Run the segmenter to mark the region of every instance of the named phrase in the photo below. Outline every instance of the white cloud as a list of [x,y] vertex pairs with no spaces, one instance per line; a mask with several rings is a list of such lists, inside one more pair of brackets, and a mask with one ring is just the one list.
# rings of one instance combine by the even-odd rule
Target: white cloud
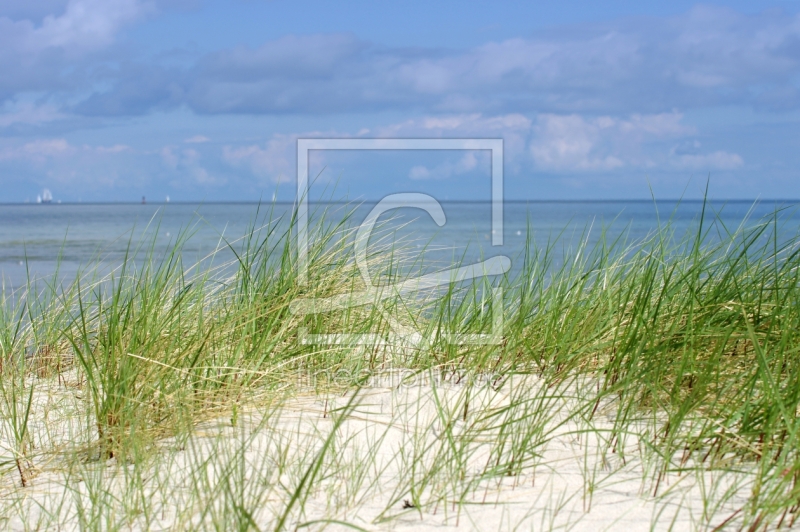
[[[504,157],[507,170],[518,173],[533,170],[563,173],[601,173],[624,169],[656,169],[661,168],[684,169],[735,169],[744,165],[740,155],[723,151],[703,153],[695,137],[699,132],[695,126],[685,123],[682,112],[648,114],[636,113],[627,116],[566,114],[542,113],[531,118],[522,114],[483,115],[479,113],[427,116],[372,128],[378,138],[471,137],[499,137],[504,139]],[[411,180],[445,179],[472,171],[483,155],[470,152],[458,160],[431,166],[417,165],[409,169],[408,176]],[[288,148],[287,144],[280,149],[251,146],[235,154],[229,153],[229,162],[247,158],[254,165],[254,171],[263,176],[275,171],[276,161],[290,157],[277,155]],[[671,149],[668,142],[674,145],[676,139],[679,144]]]
[[[155,8],[152,4],[135,0],[70,0],[64,13],[58,16],[47,15],[38,28],[33,28],[29,22],[23,43],[27,49],[34,50],[49,47],[63,47],[80,51],[100,48],[111,43],[120,28],[140,18]],[[28,21],[17,23],[24,24]]]
[[167,146],[162,148],[160,152],[162,160],[167,167],[171,169],[177,169],[180,160],[179,155],[175,153],[175,147]]
[[592,120],[587,120],[578,115],[559,116],[555,115],[543,115],[539,117],[536,129],[536,136],[530,148],[534,161],[539,168],[547,170],[609,170],[623,166],[623,162],[613,155],[600,153],[599,147],[602,141],[602,134],[614,125],[613,120],[606,116]]
[[[109,64],[126,63],[124,55],[110,49],[123,29],[141,19],[155,10],[151,0],[69,0],[62,9],[46,15],[39,20],[25,18],[16,20],[0,14],[0,105],[4,101],[28,101],[27,104],[4,105],[4,112],[0,117],[0,127],[16,124],[38,124],[60,118],[78,102],[100,87],[110,87],[110,79],[121,75],[121,71]],[[54,109],[40,102],[59,103]],[[142,91],[140,86],[134,93],[141,96]],[[139,75],[138,82],[149,78]],[[130,66],[136,62],[126,61]]]
[[[228,145],[223,147],[223,160],[232,167],[246,169],[261,180],[276,183],[289,182],[295,180],[296,168],[296,142],[298,138],[344,138],[352,135],[331,131],[325,132],[314,131],[305,133],[277,134],[262,144],[255,144],[243,146],[232,146]],[[309,162],[316,167],[325,167],[325,151],[312,152],[315,160]]]
[[[506,163],[513,169],[519,166],[521,157],[525,153],[527,141],[532,125],[532,120],[523,114],[515,113],[488,116],[478,113],[465,114],[428,116],[376,128],[377,137],[446,137],[504,138],[504,155]],[[423,178],[419,170],[415,174],[417,179]]]
[[542,170],[562,172],[587,171],[611,171],[625,166],[646,167],[654,165],[653,158],[659,159],[658,154],[646,149],[646,144],[665,139],[685,137],[696,133],[695,128],[682,124],[682,115],[678,113],[662,113],[650,115],[634,114],[627,118],[604,116],[589,118],[576,114],[565,115],[543,114],[538,116],[530,146],[530,152],[537,167]]
[[30,157],[34,158],[67,155],[74,153],[77,149],[71,145],[64,139],[50,139],[46,140],[38,140],[25,144],[14,153],[21,157]]
[[70,144],[64,139],[39,139],[17,147],[9,147],[0,151],[0,160],[24,160],[36,163],[42,163],[49,159],[60,157],[71,156],[79,150],[74,146]]
[[422,165],[418,165],[411,168],[409,174],[409,178],[413,180],[420,180],[429,179],[431,176],[431,171],[427,167]]
[[185,143],[195,144],[206,143],[210,141],[211,140],[207,137],[203,135],[196,135],[191,137],[184,140]]
[[16,101],[14,102],[6,102],[0,114],[0,127],[6,127],[17,124],[34,125],[38,125],[64,118],[66,115],[60,112],[56,106],[47,104],[41,105],[26,101]]
[[98,153],[102,153],[115,154],[124,152],[133,151],[129,146],[121,144],[115,144],[115,145],[107,147],[100,146],[92,148],[85,145],[83,149],[94,149]]
[[227,183],[227,179],[221,176],[215,175],[208,171],[201,163],[203,156],[198,150],[191,148],[180,149],[175,146],[165,146],[160,151],[161,158],[164,165],[171,170],[189,177],[194,184],[203,185],[220,186]]
[[673,165],[678,168],[684,169],[703,170],[732,170],[741,167],[744,163],[743,159],[740,155],[721,150],[706,154],[685,154],[677,156],[673,159]]
[[8,147],[0,152],[0,160],[26,160],[34,162],[42,162],[49,159],[58,158],[66,158],[83,154],[92,155],[117,154],[132,151],[129,146],[121,144],[109,146],[94,146],[88,145],[76,146],[69,143],[66,139],[58,138],[54,139],[39,139],[17,147]]
[[223,185],[228,181],[224,178],[212,176],[206,169],[200,166],[195,166],[189,169],[190,174],[196,184],[203,185],[219,186]]
[[600,117],[598,120],[602,121],[608,127],[618,127],[623,134],[630,134],[635,135],[640,138],[644,138],[650,136],[658,138],[663,138],[692,135],[697,133],[696,127],[688,126],[682,123],[683,117],[682,113],[673,112],[671,113],[665,113],[644,115],[640,114],[633,114],[626,120],[615,119],[610,117]]
[[267,141],[263,145],[251,145],[239,147],[225,146],[223,150],[223,159],[232,166],[239,168],[245,168],[249,170],[256,176],[276,183],[290,181],[294,176],[294,168],[291,154],[299,135],[276,135],[271,139]]
[[143,171],[142,166],[148,164],[144,155],[124,144],[102,145],[74,144],[63,138],[44,138],[17,145],[8,145],[0,149],[0,163],[3,175],[20,175],[27,176],[30,183],[50,188],[62,198],[66,194],[87,198],[93,196],[100,199],[103,192],[119,186],[126,187],[136,187],[148,179],[149,172]]
[[447,161],[431,168],[420,165],[412,167],[409,173],[409,178],[413,180],[438,179],[447,179],[454,176],[465,174],[474,170],[480,165],[488,167],[489,161],[488,155],[483,151],[468,151],[454,162]]
[[403,122],[377,128],[379,137],[399,136],[412,134],[442,136],[449,133],[456,133],[460,135],[496,133],[510,133],[529,130],[532,123],[529,118],[519,113],[491,116],[486,117],[479,113],[466,114],[435,116],[428,116],[416,119],[410,119]]

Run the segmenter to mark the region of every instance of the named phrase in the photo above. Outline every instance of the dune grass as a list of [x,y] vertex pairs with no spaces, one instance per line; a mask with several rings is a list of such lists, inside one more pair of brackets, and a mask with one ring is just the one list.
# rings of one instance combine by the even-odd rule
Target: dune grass
[[[352,217],[316,215],[306,284],[299,281],[292,239],[296,218],[278,220],[268,208],[241,240],[223,244],[235,262],[215,264],[214,257],[190,267],[182,263],[181,247],[191,233],[182,233],[169,253],[157,256],[153,241],[131,246],[130,256],[108,276],[87,271],[71,282],[32,280],[24,290],[3,293],[0,304],[1,522],[12,528],[193,528],[283,530],[398,527],[409,520],[443,519],[445,524],[482,528],[490,525],[470,522],[479,507],[501,515],[491,528],[569,528],[591,519],[596,494],[619,480],[637,485],[635,496],[653,502],[647,527],[760,529],[792,526],[800,504],[800,423],[800,239],[795,228],[781,226],[781,214],[730,228],[706,210],[691,232],[677,236],[668,221],[642,241],[601,238],[595,247],[585,243],[554,240],[543,247],[529,234],[519,273],[490,281],[504,289],[502,343],[466,346],[447,343],[448,335],[491,332],[494,316],[488,281],[455,283],[427,297],[407,297],[305,317],[291,311],[298,298],[356,297],[365,287],[352,257]],[[411,249],[394,243],[391,222],[369,245],[372,277],[387,285],[409,279],[424,269]],[[299,342],[298,331],[368,333],[386,336],[401,326],[426,340],[398,345],[315,345]],[[553,460],[553,443],[567,441],[577,449],[580,491],[547,480],[560,469]],[[526,505],[503,510],[503,492],[534,488]],[[566,510],[579,499],[581,513]]]

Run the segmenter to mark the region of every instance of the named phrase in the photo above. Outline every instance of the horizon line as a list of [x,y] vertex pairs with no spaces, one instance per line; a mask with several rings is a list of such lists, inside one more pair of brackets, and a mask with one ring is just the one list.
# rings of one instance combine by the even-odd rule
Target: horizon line
[[[512,204],[539,203],[618,203],[687,202],[691,203],[714,202],[743,203],[774,202],[800,203],[800,198],[700,198],[630,199],[615,198],[605,199],[558,199],[525,199],[503,200],[503,203]],[[151,202],[142,203],[138,201],[112,201],[64,201],[44,203],[26,202],[0,202],[0,206],[21,206],[96,205],[138,205],[145,206],[154,205],[158,206],[175,205],[291,205],[297,201],[283,201],[221,200],[210,201],[200,200],[190,200]],[[362,198],[350,200],[309,200],[309,203],[342,204],[365,203],[379,202],[381,199]],[[464,199],[436,200],[442,203],[460,203],[471,204],[492,203],[491,199],[474,200]]]

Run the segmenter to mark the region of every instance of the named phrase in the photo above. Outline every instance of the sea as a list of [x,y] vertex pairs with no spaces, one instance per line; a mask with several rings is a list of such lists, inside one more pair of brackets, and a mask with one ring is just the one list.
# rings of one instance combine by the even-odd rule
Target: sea
[[[244,238],[255,229],[256,238],[264,238],[272,229],[275,236],[285,231],[295,206],[289,203],[52,204],[0,204],[0,276],[6,294],[34,281],[67,283],[88,272],[110,273],[127,260],[138,261],[149,255],[157,259],[166,257],[180,239],[182,263],[187,271],[199,265],[220,267],[223,275],[244,243]],[[661,201],[507,201],[503,204],[502,223],[493,223],[491,202],[441,202],[440,226],[429,212],[416,207],[394,205],[380,217],[369,244],[374,247],[396,239],[408,257],[415,255],[439,268],[453,263],[468,264],[499,255],[510,257],[512,274],[519,271],[529,234],[536,246],[552,246],[562,261],[583,242],[592,247],[603,238],[607,242],[617,239],[634,245],[666,224],[676,236],[696,231],[703,216],[707,235],[722,237],[728,232],[771,219],[784,239],[796,238],[800,229],[799,201]],[[310,238],[314,238],[315,224],[323,219],[332,227],[346,219],[346,226],[357,228],[377,206],[376,201],[355,202],[319,202],[308,205]]]

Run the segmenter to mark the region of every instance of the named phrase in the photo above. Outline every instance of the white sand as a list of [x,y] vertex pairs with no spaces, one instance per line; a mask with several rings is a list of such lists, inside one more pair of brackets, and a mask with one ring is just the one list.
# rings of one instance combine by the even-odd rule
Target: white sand
[[[611,453],[607,440],[615,405],[602,405],[591,420],[564,419],[575,401],[550,396],[563,394],[541,389],[530,379],[517,379],[494,391],[489,385],[470,389],[465,423],[463,414],[467,387],[457,385],[378,387],[362,390],[358,407],[342,424],[319,471],[289,515],[286,530],[310,522],[300,530],[353,530],[329,521],[338,520],[369,530],[657,530],[709,530],[731,518],[725,529],[741,527],[741,509],[750,494],[752,476],[747,472],[670,472],[661,479],[657,495],[653,497],[656,475],[642,438],[632,434]],[[23,490],[15,470],[8,466],[2,476],[0,526],[17,531],[34,527],[72,529],[90,525],[101,528],[162,529],[232,526],[239,504],[262,531],[273,528],[334,424],[331,411],[344,406],[350,397],[323,398],[309,395],[290,400],[266,416],[256,408],[238,414],[235,428],[229,417],[200,425],[192,438],[164,440],[158,454],[138,467],[107,461],[86,461],[67,467],[55,460],[36,459],[41,473]],[[85,417],[85,399],[79,390],[61,387],[49,402],[37,395],[37,420],[31,429],[40,449],[91,439],[92,423]],[[532,439],[518,446],[517,457],[526,463],[516,475],[481,475],[487,464],[511,460],[510,446],[499,448],[498,421],[514,413],[517,440],[533,433]],[[512,411],[505,410],[514,392],[538,400]],[[628,427],[640,427],[645,438],[651,425],[644,420]],[[414,502],[413,488],[422,508],[402,508]],[[9,432],[5,428],[2,444],[10,448]],[[50,408],[48,422],[41,413]],[[522,429],[540,426],[541,432]]]

